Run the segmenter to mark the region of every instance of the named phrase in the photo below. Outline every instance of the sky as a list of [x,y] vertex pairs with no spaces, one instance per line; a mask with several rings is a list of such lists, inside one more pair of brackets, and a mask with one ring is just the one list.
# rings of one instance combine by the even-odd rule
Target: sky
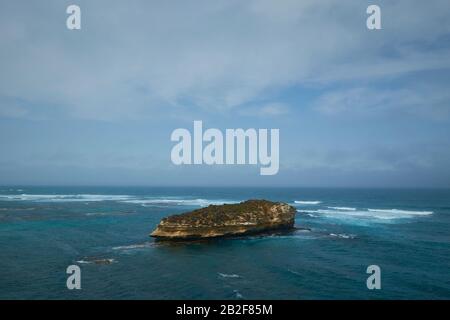
[[[87,185],[337,187],[450,187],[450,4],[448,0],[411,1],[267,0],[120,1],[46,0],[39,1],[1,0],[0,6],[0,185]],[[193,130],[193,120],[201,120],[205,129],[263,128],[280,130],[280,169],[277,175],[260,176],[260,165],[173,165],[170,155],[174,142],[170,141],[171,132],[179,127]],[[68,30],[66,9],[71,3],[81,7],[81,30]],[[371,3],[381,7],[381,30],[368,30],[366,9]]]

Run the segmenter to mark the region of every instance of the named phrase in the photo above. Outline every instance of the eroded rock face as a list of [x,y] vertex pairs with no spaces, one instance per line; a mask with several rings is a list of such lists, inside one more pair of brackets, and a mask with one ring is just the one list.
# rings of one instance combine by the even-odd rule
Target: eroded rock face
[[157,227],[150,235],[160,239],[197,239],[219,237],[243,235],[259,233],[273,230],[293,228],[295,217],[295,208],[287,204],[278,202],[274,202],[263,200],[250,200],[237,204],[211,205],[207,207],[190,212],[163,218]]

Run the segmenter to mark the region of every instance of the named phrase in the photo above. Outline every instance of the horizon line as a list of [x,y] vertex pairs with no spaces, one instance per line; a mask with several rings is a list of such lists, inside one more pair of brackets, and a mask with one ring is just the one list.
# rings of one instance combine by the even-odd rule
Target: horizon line
[[103,185],[75,184],[71,185],[51,184],[12,184],[8,185],[0,185],[0,188],[22,188],[45,187],[65,188],[72,187],[107,188],[231,188],[250,188],[265,189],[269,188],[274,189],[291,189],[295,188],[302,189],[417,189],[437,189],[441,190],[450,189],[450,186],[373,186],[283,186],[245,185],[241,186],[235,185],[222,185],[224,186],[216,185],[121,185],[117,184],[111,185]]

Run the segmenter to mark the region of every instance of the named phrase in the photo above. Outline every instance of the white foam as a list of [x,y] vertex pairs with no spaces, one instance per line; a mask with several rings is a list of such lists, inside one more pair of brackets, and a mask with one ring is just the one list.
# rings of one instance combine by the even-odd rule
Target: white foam
[[84,214],[87,216],[101,216],[118,215],[123,215],[134,214],[130,212],[122,212],[112,211],[110,212],[89,212]]
[[0,211],[29,211],[36,210],[36,208],[31,207],[29,208],[0,208]]
[[327,207],[327,208],[336,210],[351,211],[356,211],[356,208],[348,207]]
[[84,214],[87,216],[102,216],[109,215],[112,213],[104,212],[91,212]]
[[136,244],[124,246],[119,246],[111,248],[114,250],[126,250],[139,249],[143,248],[152,247],[153,245],[154,244],[150,242],[146,242],[148,243]]
[[240,275],[234,274],[228,274],[220,273],[219,271],[218,275],[224,278],[240,278]]
[[244,298],[242,294],[237,290],[233,290],[234,294],[235,292],[235,297],[238,299],[242,299]]
[[295,204],[308,205],[316,205],[322,203],[321,201],[294,201]]
[[125,200],[120,202],[135,204],[139,204],[143,206],[159,206],[163,205],[164,206],[202,206],[200,207],[207,206],[212,204],[219,205],[227,203],[236,203],[230,201],[222,200],[218,200],[196,199],[174,199],[160,198],[158,199],[143,199]]
[[431,211],[416,211],[408,210],[388,209],[368,209],[369,212],[375,212],[392,214],[403,215],[430,215],[434,213]]
[[289,269],[286,270],[291,273],[299,276],[303,276],[303,274],[297,271]]
[[348,219],[361,219],[384,220],[392,220],[401,219],[412,218],[416,216],[426,216],[434,213],[431,211],[415,211],[392,209],[378,209],[356,210],[328,209],[307,210],[303,209],[296,210],[301,213],[311,214],[315,215],[329,218]]
[[125,203],[136,204],[144,206],[197,206],[204,207],[212,204],[219,205],[229,203],[236,203],[236,201],[231,201],[219,199],[210,200],[198,198],[199,199],[173,198],[151,198],[128,195],[116,195],[94,194],[56,194],[52,195],[44,194],[15,194],[17,195],[0,194],[0,200],[7,201],[23,201],[46,202],[91,202],[112,201],[116,201]]
[[354,239],[355,237],[355,235],[349,234],[339,234],[331,233],[328,235],[335,237],[346,239]]
[[59,194],[55,195],[35,194],[20,194],[18,195],[0,195],[0,200],[21,201],[51,202],[84,202],[107,201],[117,201],[124,200],[132,198],[132,196],[124,195],[111,195],[89,194]]
[[111,264],[116,262],[116,260],[112,258],[105,258],[107,259],[102,259],[84,260],[80,260],[76,261],[77,263],[82,264]]

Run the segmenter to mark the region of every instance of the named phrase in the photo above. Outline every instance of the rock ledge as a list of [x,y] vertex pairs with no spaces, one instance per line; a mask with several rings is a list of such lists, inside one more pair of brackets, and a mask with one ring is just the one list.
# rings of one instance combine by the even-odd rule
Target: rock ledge
[[296,209],[288,204],[263,200],[250,200],[235,204],[211,205],[205,208],[198,209],[193,211],[163,218],[157,227],[149,236],[164,240],[176,240],[197,239],[221,237],[253,234],[282,229],[289,229],[294,227],[295,215]]

